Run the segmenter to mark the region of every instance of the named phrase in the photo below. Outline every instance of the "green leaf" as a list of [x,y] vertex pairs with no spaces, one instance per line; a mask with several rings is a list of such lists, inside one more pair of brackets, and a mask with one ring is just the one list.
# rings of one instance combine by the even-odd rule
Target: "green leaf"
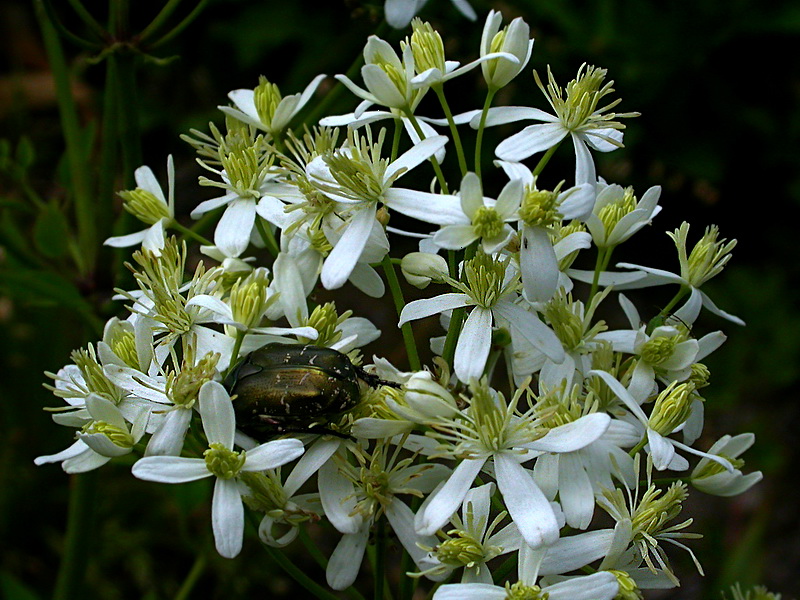
[[9,295],[22,302],[38,306],[68,308],[80,314],[88,324],[94,328],[98,333],[102,331],[102,323],[94,313],[93,308],[83,297],[75,285],[71,282],[54,273],[39,270],[17,267],[0,270],[0,288]]
[[67,250],[70,231],[66,216],[55,204],[50,203],[40,212],[34,225],[33,238],[37,248],[45,257],[56,258],[63,256]]
[[16,150],[15,156],[18,166],[24,171],[28,169],[35,161],[35,151],[33,145],[27,136],[22,136],[19,141]]

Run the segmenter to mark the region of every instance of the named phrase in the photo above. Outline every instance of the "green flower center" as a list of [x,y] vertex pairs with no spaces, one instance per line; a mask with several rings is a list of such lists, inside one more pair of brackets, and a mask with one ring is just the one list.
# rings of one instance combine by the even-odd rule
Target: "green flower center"
[[223,479],[231,479],[237,476],[244,465],[246,458],[246,452],[236,452],[229,449],[220,443],[212,443],[204,453],[204,457],[208,470],[217,477]]
[[465,531],[449,532],[458,536],[446,540],[436,547],[435,554],[436,558],[444,564],[455,567],[472,567],[484,561],[484,554],[482,545]]
[[616,578],[619,585],[619,589],[618,593],[613,600],[643,600],[644,596],[631,576],[627,572],[616,570],[609,570]]
[[641,538],[643,533],[653,537],[661,532],[666,524],[678,516],[682,509],[682,503],[687,496],[686,485],[680,481],[671,485],[662,496],[662,491],[652,485],[644,494],[632,519],[633,532],[635,537]]
[[439,33],[433,29],[430,23],[426,22],[423,23],[420,19],[416,18],[412,20],[412,34],[407,44],[411,46],[412,52],[414,59],[416,72],[421,73],[432,68],[438,68],[443,74],[445,70],[445,59],[443,42]]
[[601,209],[597,216],[603,224],[607,237],[611,234],[622,218],[634,210],[637,204],[637,200],[634,194],[632,186],[624,189],[623,197],[614,202],[610,202]]
[[499,235],[503,231],[504,222],[499,214],[493,207],[481,206],[477,210],[472,219],[474,229],[478,236],[484,239],[491,239]]
[[687,420],[690,415],[693,396],[695,389],[694,385],[689,382],[678,384],[674,382],[660,393],[655,402],[648,424],[654,430],[662,435],[668,435]]
[[268,128],[270,128],[276,110],[282,98],[279,89],[277,85],[269,82],[263,75],[259,79],[259,84],[254,91],[254,102],[260,121]]
[[559,223],[563,217],[558,210],[558,196],[554,191],[539,190],[527,188],[521,204],[519,213],[520,217],[527,225],[547,227]]
[[549,594],[541,591],[543,590],[537,585],[529,586],[520,581],[513,584],[506,583],[506,600],[548,600]]
[[138,352],[137,352],[134,333],[131,331],[118,331],[108,343],[113,352],[128,366],[135,369],[139,368]]
[[479,307],[490,308],[495,305],[502,295],[506,263],[494,259],[490,256],[479,252],[474,258],[467,262],[464,268],[467,281],[467,285],[464,290]]
[[139,220],[149,225],[153,225],[163,218],[170,218],[169,211],[167,205],[152,193],[141,188],[127,191],[121,191],[117,193],[124,201],[124,208],[131,214]]
[[678,342],[677,336],[671,337],[666,337],[660,336],[649,339],[644,345],[641,352],[641,358],[648,364],[656,367],[671,357]]
[[135,444],[135,440],[128,430],[102,421],[95,421],[85,426],[83,432],[89,434],[103,434],[113,442],[116,446],[127,449],[132,448]]

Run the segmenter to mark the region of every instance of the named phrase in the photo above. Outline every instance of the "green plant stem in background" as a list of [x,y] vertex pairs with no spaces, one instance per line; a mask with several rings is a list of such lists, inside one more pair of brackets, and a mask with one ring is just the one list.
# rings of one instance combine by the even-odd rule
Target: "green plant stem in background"
[[[432,165],[443,194],[450,194],[449,189],[445,178],[438,161],[435,156],[430,156],[429,161]],[[405,112],[415,131],[421,140],[427,139],[419,124],[416,118],[411,110],[406,110]]]
[[270,227],[264,225],[264,221],[260,216],[256,215],[255,224],[260,236],[265,244],[268,251],[276,258],[280,252],[278,244],[270,228]]
[[52,600],[72,600],[83,597],[82,590],[92,536],[92,518],[95,508],[94,499],[98,475],[96,470],[72,476],[68,512],[65,542],[55,588]]
[[[461,330],[461,326],[465,315],[465,307],[461,307],[453,310],[445,341],[442,357],[446,363],[452,366],[454,357],[456,344]],[[464,261],[465,262],[473,258],[477,249],[477,242],[474,242],[465,250]],[[462,272],[462,280],[464,276]]]
[[144,42],[153,35],[161,28],[181,2],[181,0],[168,0],[161,10],[151,22],[143,29],[139,35],[139,41]]
[[191,229],[184,226],[177,221],[173,221],[170,225],[170,227],[182,233],[184,237],[192,238],[198,242],[203,245],[213,246],[215,244],[203,236],[197,233]]
[[209,1],[210,0],[201,0],[195,7],[182,21],[166,34],[157,41],[149,45],[149,49],[154,49],[170,41],[179,34],[187,27],[202,13]]
[[41,2],[36,3],[36,13],[43,38],[55,85],[62,128],[66,146],[66,156],[74,204],[77,227],[77,239],[78,251],[76,256],[78,271],[84,275],[92,271],[95,263],[98,244],[95,217],[89,181],[90,172],[77,111],[71,90],[67,66],[56,30],[48,18]]
[[462,177],[466,174],[468,169],[460,136],[450,108],[445,96],[442,83],[431,87],[436,94],[438,98],[447,119],[456,149],[458,161]]
[[382,600],[384,596],[387,539],[385,519],[381,516],[377,520],[375,527],[374,579],[374,592],[373,596],[374,600]]
[[196,558],[190,570],[182,584],[177,594],[175,595],[174,600],[188,600],[197,581],[202,574],[207,562],[204,554],[199,554]]
[[497,89],[489,86],[482,111],[478,129],[476,136],[476,142],[474,159],[475,167],[475,172],[480,178],[481,174],[481,159],[483,134],[484,132],[487,115]]
[[532,172],[534,177],[538,177],[553,155],[561,144],[561,141],[559,143],[548,149],[539,161],[536,166]]
[[139,118],[137,97],[138,93],[135,75],[135,55],[129,51],[121,51],[116,53],[119,66],[118,108],[117,118],[119,139],[121,146],[121,167],[126,187],[132,187],[134,170],[142,165],[141,136],[139,125]]
[[106,41],[108,38],[108,33],[94,18],[88,10],[83,5],[79,0],[68,0],[68,2],[79,18],[92,32],[97,37],[99,41]]
[[612,247],[607,247],[605,248],[599,248],[597,256],[591,290],[588,298],[590,302],[595,296],[598,291],[600,274],[605,271],[610,261],[614,248]]
[[[383,259],[382,264],[397,312],[399,316],[405,306],[405,302],[400,284],[391,261],[387,253]],[[405,323],[401,328],[407,354],[409,361],[410,368],[415,371],[421,370],[421,363],[418,354],[412,330],[410,323]]]

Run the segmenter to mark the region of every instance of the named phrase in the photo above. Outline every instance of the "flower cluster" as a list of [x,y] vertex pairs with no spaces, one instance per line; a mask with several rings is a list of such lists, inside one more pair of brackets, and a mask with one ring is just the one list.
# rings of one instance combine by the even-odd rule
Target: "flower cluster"
[[[327,583],[338,591],[356,583],[369,540],[384,544],[387,523],[409,558],[409,576],[435,581],[434,599],[517,598],[600,600],[644,598],[643,590],[678,586],[667,550],[694,536],[679,517],[690,488],[724,497],[741,493],[761,479],[760,472],[743,474],[741,454],[754,442],[752,434],[726,435],[709,447],[702,435],[708,368],[701,362],[725,342],[721,330],[700,335],[696,321],[702,307],[736,324],[742,321],[718,308],[701,288],[727,264],[734,246],[710,226],[692,247],[688,223],[669,234],[676,246],[679,274],[627,262],[610,269],[612,253],[659,215],[660,187],[641,192],[597,178],[592,154],[622,147],[625,118],[605,69],[584,65],[563,88],[547,68],[547,84],[533,73],[550,109],[491,105],[496,92],[523,73],[534,49],[528,25],[519,17],[503,27],[500,12],[486,18],[478,58],[465,65],[447,59],[439,32],[417,18],[400,49],[373,35],[366,44],[360,83],[340,74],[336,78],[362,101],[353,111],[301,126],[298,117],[324,77],[320,74],[302,93],[286,96],[263,76],[255,89],[231,91],[223,126],[186,136],[207,174],[198,181],[222,194],[198,204],[190,214],[215,227],[210,241],[175,221],[173,159],[167,159],[166,190],[148,166],[136,170],[137,189],[120,192],[127,209],[149,228],[105,242],[116,247],[139,245],[130,264],[138,289],[119,291],[131,314],[108,322],[102,340],[72,354],[72,363],[52,375],[52,389],[68,406],[52,410],[55,423],[77,429],[75,443],[56,455],[39,457],[36,464],[59,462],[69,474],[87,471],[134,452],[133,476],[149,481],[177,483],[215,477],[211,528],[222,556],[236,557],[243,544],[245,509],[261,515],[259,539],[275,548],[291,544],[305,524],[325,519],[341,537],[327,563]],[[381,357],[365,358],[360,349],[383,335],[369,320],[309,299],[318,285],[332,291],[349,283],[373,299],[386,296],[385,278],[397,312],[411,370],[404,372]],[[444,95],[447,82],[479,68],[488,92],[484,108],[453,114]],[[642,316],[623,290],[677,283],[658,314]],[[439,314],[443,335],[429,340],[434,357],[429,366],[420,365],[411,322]],[[493,163],[481,164],[485,128],[535,120],[495,146]],[[575,154],[575,171],[561,180],[545,170],[556,149],[569,138]],[[395,266],[412,286],[437,292],[405,304]],[[211,259],[187,273],[187,240],[200,240],[202,253]],[[417,107],[429,92],[438,98],[444,115],[420,115]],[[630,325],[614,330],[602,316],[619,304]],[[424,191],[405,184],[411,171],[433,182]],[[461,139],[474,134],[476,153],[470,162]],[[670,473],[670,486],[653,479],[654,471]],[[400,215],[410,232],[389,225]],[[594,270],[573,267],[594,258]],[[484,183],[502,179],[497,190]]]

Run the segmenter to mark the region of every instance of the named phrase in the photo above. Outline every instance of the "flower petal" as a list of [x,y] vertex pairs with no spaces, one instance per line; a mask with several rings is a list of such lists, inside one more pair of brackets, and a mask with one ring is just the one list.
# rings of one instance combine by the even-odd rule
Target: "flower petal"
[[548,150],[562,141],[568,133],[560,123],[544,123],[529,126],[500,143],[495,151],[496,156],[502,160],[518,162],[538,152]]
[[235,426],[235,416],[233,406],[229,395],[220,382],[208,381],[202,385],[199,394],[199,407],[204,431],[209,444],[216,443],[222,444],[226,449],[232,449],[233,445]]
[[473,378],[480,378],[483,373],[491,347],[492,315],[491,310],[481,307],[475,307],[470,313],[463,325],[462,330],[459,336],[454,358],[454,370],[459,379],[463,382],[468,382]]
[[238,485],[235,479],[217,479],[214,489],[212,504],[212,527],[214,534],[216,548],[220,555],[226,558],[233,558],[241,552],[244,530],[244,510]]
[[417,532],[423,535],[433,535],[443,526],[447,523],[450,518],[458,509],[486,461],[486,458],[463,459],[455,469],[445,484],[429,496],[426,504],[416,516],[415,525]]
[[132,474],[139,479],[163,483],[183,483],[198,480],[212,475],[203,459],[172,456],[153,456],[140,459],[132,466]]

